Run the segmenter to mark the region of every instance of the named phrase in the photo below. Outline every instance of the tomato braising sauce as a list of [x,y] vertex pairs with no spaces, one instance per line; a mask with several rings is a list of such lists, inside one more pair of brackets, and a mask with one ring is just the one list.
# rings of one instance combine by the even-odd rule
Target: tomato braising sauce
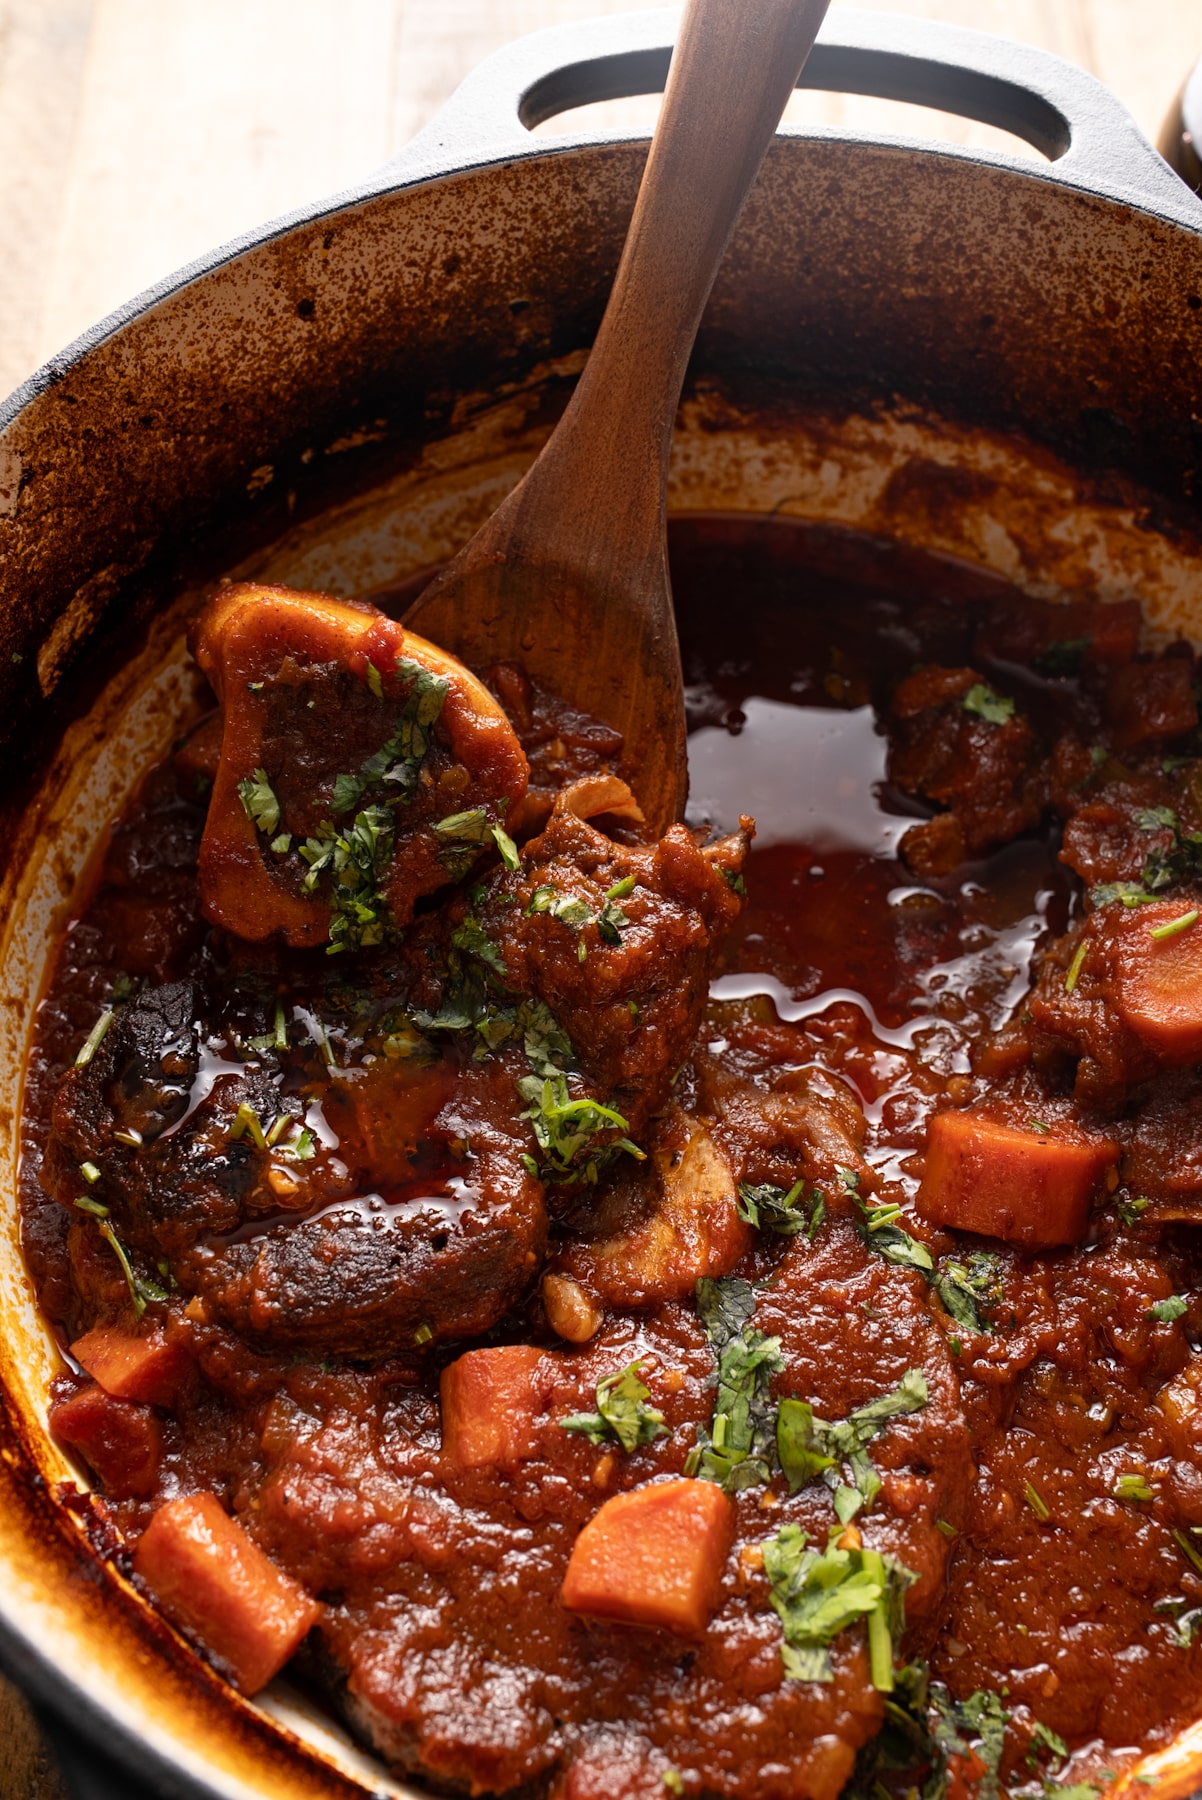
[[22,1204],[27,1260],[71,1356],[52,1405],[52,1426],[92,1472],[148,1594],[232,1682],[252,1693],[288,1660],[394,1768],[453,1791],[560,1796],[834,1797],[841,1792],[1096,1792],[1202,1712],[1202,1280],[1192,1231],[1202,1196],[1202,751],[1190,650],[1140,651],[1136,604],[1049,606],[915,553],[786,522],[680,521],[672,552],[690,712],[691,828],[642,846],[611,736],[498,669],[481,696],[382,616],[279,590],[227,589],[196,639],[226,723],[202,722],[135,795],[63,940],[28,1072]]

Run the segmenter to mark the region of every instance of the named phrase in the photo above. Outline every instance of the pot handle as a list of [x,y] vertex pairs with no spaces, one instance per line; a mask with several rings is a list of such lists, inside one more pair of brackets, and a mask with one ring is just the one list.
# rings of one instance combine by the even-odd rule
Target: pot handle
[[[1026,140],[1049,157],[1049,168],[996,151],[940,146],[949,153],[1075,187],[1191,226],[1202,228],[1202,205],[1143,136],[1117,97],[1091,74],[1034,46],[927,19],[842,8],[827,17],[799,86],[913,102],[998,126]],[[574,107],[605,99],[662,91],[679,14],[673,9],[601,17],[538,31],[500,49],[471,73],[441,111],[369,185],[386,188],[486,162],[548,154],[604,139],[619,141],[644,134],[590,130],[549,140],[530,137],[534,125]]]

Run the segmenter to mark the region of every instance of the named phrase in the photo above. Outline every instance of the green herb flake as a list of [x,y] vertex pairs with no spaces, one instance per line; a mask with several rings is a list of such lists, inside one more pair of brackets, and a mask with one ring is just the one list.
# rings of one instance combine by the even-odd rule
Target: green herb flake
[[1090,902],[1097,909],[1112,903],[1119,902],[1129,909],[1154,902],[1158,896],[1138,883],[1124,881],[1106,884],[1099,884],[1090,890]]
[[1040,1522],[1044,1523],[1051,1519],[1051,1511],[1032,1482],[1028,1480],[1024,1485],[1024,1497],[1027,1504]]
[[389,806],[370,806],[357,814],[352,825],[342,832],[328,821],[298,849],[308,868],[301,887],[306,894],[314,892],[322,875],[332,874],[329,954],[381,944],[391,934],[392,926],[381,884],[392,855],[396,822]]
[[229,1131],[228,1136],[230,1140],[237,1140],[248,1136],[257,1149],[267,1149],[267,1142],[263,1127],[255,1110],[250,1104],[244,1102],[238,1107],[234,1122]]
[[[895,1203],[876,1203],[859,1197],[857,1177],[856,1189],[849,1188],[861,1212],[861,1219],[857,1226],[858,1233],[865,1244],[891,1265],[915,1269],[929,1278],[933,1277],[934,1265],[929,1250],[896,1222],[902,1215],[901,1206]],[[841,1170],[845,1182],[851,1171]]]
[[509,870],[515,872],[520,869],[520,858],[515,842],[500,824],[496,823],[491,826],[491,835],[505,867]]
[[101,1171],[97,1164],[89,1160],[80,1164],[80,1172],[84,1179],[89,1185],[93,1185],[101,1179]]
[[424,1346],[433,1340],[434,1334],[432,1327],[427,1323],[422,1323],[413,1334],[413,1342],[418,1346]]
[[1066,973],[1064,981],[1064,991],[1070,995],[1075,991],[1088,951],[1088,940],[1083,939],[1078,946]]
[[1199,910],[1194,908],[1163,924],[1149,928],[1149,934],[1151,938],[1158,941],[1170,938],[1179,934],[1193,926],[1199,918]]
[[776,1185],[740,1183],[738,1187],[737,1210],[740,1218],[757,1230],[768,1231],[789,1238],[803,1233],[812,1241],[825,1218],[826,1198],[822,1190],[815,1187],[806,1199],[804,1180],[800,1180],[788,1191]]
[[625,1135],[629,1129],[627,1120],[615,1110],[590,1097],[573,1098],[563,1074],[557,1072],[543,1077],[531,1076],[517,1081],[518,1092],[528,1105],[522,1116],[530,1122],[543,1159],[540,1178],[555,1184],[595,1183],[602,1168],[619,1153],[629,1154],[643,1162],[646,1154]]
[[237,793],[247,817],[257,830],[270,838],[276,833],[280,820],[280,806],[265,769],[259,767],[237,784]]
[[934,1522],[936,1528],[946,1538],[950,1541],[956,1538],[959,1534],[958,1529],[948,1521],[937,1517]]
[[1188,1303],[1182,1296],[1175,1294],[1152,1304],[1146,1311],[1145,1316],[1159,1323],[1169,1324],[1179,1319],[1188,1311]]
[[1121,1501],[1135,1503],[1146,1503],[1155,1499],[1155,1490],[1144,1475],[1139,1473],[1127,1473],[1118,1478],[1112,1491],[1113,1497]]
[[1129,1226],[1137,1223],[1152,1203],[1147,1196],[1137,1196],[1132,1198],[1116,1198],[1115,1207],[1122,1222]]
[[674,1768],[670,1768],[663,1772],[662,1779],[663,1785],[668,1792],[674,1796],[683,1796],[685,1789],[683,1778],[679,1771]]
[[1029,1741],[1026,1759],[1028,1767],[1035,1768],[1041,1760],[1054,1760],[1059,1763],[1066,1761],[1069,1753],[1067,1745],[1062,1737],[1050,1728],[1036,1720],[1033,1725]]
[[378,699],[384,699],[383,681],[380,670],[368,659],[366,667],[366,675],[367,683],[373,695]]
[[[782,1400],[777,1415],[776,1452],[792,1493],[819,1474],[833,1490],[836,1514],[845,1525],[862,1508],[870,1507],[880,1492],[881,1482],[866,1448],[892,1418],[918,1411],[929,1402],[929,1388],[922,1370],[910,1369],[896,1389],[850,1413],[846,1419],[832,1424],[816,1416],[809,1403],[793,1399]],[[851,1482],[844,1482],[840,1472],[845,1463],[850,1470]]]
[[696,1441],[685,1463],[685,1474],[718,1483],[730,1494],[771,1479],[775,1455],[776,1419],[770,1395],[770,1378],[785,1369],[778,1337],[768,1337],[750,1324],[756,1302],[750,1284],[736,1277],[717,1280],[702,1277],[696,1288],[698,1315],[717,1360],[715,1407],[710,1427],[698,1426]]
[[158,1284],[138,1275],[134,1269],[128,1254],[111,1223],[105,1218],[98,1221],[98,1228],[101,1235],[109,1245],[117,1259],[127,1284],[136,1317],[141,1320],[148,1304],[153,1302],[162,1303],[169,1299],[169,1293]]
[[74,1207],[82,1212],[99,1219],[107,1219],[110,1212],[109,1208],[89,1195],[84,1194],[76,1197],[73,1202]]
[[993,724],[1006,724],[1015,714],[1015,704],[1014,699],[996,694],[986,683],[976,683],[965,694],[962,701],[962,710]]
[[650,1397],[650,1391],[641,1379],[643,1360],[636,1360],[621,1370],[604,1378],[596,1387],[597,1412],[566,1416],[558,1421],[562,1429],[585,1436],[593,1443],[599,1445],[609,1438],[615,1439],[627,1453],[667,1434],[662,1413],[646,1404]]
[[977,1332],[988,1329],[990,1312],[1002,1301],[1001,1259],[995,1252],[972,1251],[963,1258],[949,1257],[941,1259],[933,1281],[934,1288],[946,1311],[958,1324]]
[[870,1549],[853,1550],[836,1547],[834,1531],[824,1553],[807,1546],[807,1535],[797,1524],[787,1524],[763,1546],[764,1568],[771,1585],[770,1599],[783,1630],[782,1663],[788,1679],[826,1683],[834,1679],[829,1647],[840,1633],[863,1618],[868,1626],[871,1678],[880,1691],[889,1692],[894,1688],[893,1646],[904,1628],[904,1595],[917,1577],[892,1558]]
[[89,1035],[75,1057],[74,1067],[79,1068],[84,1067],[91,1063],[115,1016],[113,1008],[108,1008],[101,1014]]

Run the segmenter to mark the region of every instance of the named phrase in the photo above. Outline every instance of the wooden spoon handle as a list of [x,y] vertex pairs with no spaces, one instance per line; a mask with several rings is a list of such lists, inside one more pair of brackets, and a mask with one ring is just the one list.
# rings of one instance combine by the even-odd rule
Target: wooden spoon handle
[[580,553],[580,503],[593,493],[605,498],[596,510],[607,537],[605,560],[615,566],[614,527],[625,517],[624,545],[634,566],[661,553],[662,504],[674,418],[692,345],[726,244],[820,26],[829,0],[689,0],[671,64],[662,111],[611,296],[588,363],[551,444],[527,479],[545,526],[549,483],[564,497],[572,546]]

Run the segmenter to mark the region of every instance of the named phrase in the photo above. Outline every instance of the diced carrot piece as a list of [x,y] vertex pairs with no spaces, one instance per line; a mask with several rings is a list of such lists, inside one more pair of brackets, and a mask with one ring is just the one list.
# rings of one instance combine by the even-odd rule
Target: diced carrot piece
[[1048,1132],[1020,1129],[969,1113],[950,1111],[934,1116],[928,1130],[925,1173],[915,1202],[919,1214],[930,1222],[997,1238],[1032,1250],[1079,1242],[1086,1230],[1093,1197],[1107,1169],[1117,1161],[1118,1147],[1113,1141],[1068,1133],[1060,1124]]
[[532,1346],[512,1345],[469,1351],[444,1370],[441,1378],[442,1456],[454,1468],[465,1471],[485,1467],[509,1469],[537,1453],[535,1422],[542,1408],[543,1391],[535,1376],[544,1354]]
[[134,1566],[172,1622],[196,1636],[246,1695],[256,1693],[288,1661],[322,1613],[321,1605],[262,1552],[238,1522],[227,1515],[213,1494],[204,1493],[174,1500],[157,1510],[134,1550]]
[[1193,662],[1187,657],[1168,656],[1152,662],[1134,663],[1112,670],[1107,687],[1106,708],[1117,748],[1130,748],[1150,739],[1181,734],[1197,725],[1198,717],[1193,691]]
[[689,1637],[703,1634],[719,1599],[723,1568],[734,1538],[735,1514],[732,1502],[715,1483],[683,1478],[623,1492],[607,1500],[582,1530],[574,1545],[562,1590],[562,1602],[573,1611],[638,1626],[661,1628]]
[[179,1340],[171,1340],[159,1329],[136,1336],[109,1324],[97,1324],[70,1347],[73,1358],[113,1397],[169,1408],[189,1379],[194,1367],[190,1353]]
[[54,1434],[81,1454],[114,1498],[137,1497],[147,1494],[155,1488],[162,1449],[161,1427],[155,1413],[145,1405],[113,1397],[95,1382],[50,1406],[49,1423]]
[[1202,918],[1160,937],[1152,936],[1197,910],[1193,901],[1183,899],[1159,902],[1119,912],[1110,927],[1114,1002],[1125,1023],[1161,1060],[1173,1064],[1191,1063],[1202,1057]]

